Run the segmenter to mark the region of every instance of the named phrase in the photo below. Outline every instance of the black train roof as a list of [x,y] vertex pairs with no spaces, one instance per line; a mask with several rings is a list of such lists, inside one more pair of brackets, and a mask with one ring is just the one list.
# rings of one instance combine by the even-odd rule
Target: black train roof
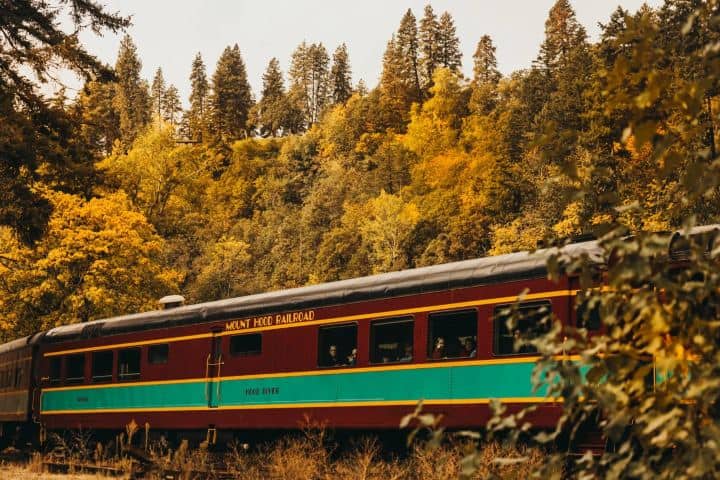
[[276,312],[298,310],[363,301],[383,299],[392,297],[539,277],[547,275],[546,262],[549,257],[560,252],[562,258],[575,258],[585,253],[592,262],[603,264],[602,250],[595,240],[566,246],[560,249],[554,248],[539,250],[531,253],[521,252],[456,262],[290,289],[221,300],[168,309],[127,315],[53,328],[45,334],[44,342],[59,342],[176,326],[254,316]]

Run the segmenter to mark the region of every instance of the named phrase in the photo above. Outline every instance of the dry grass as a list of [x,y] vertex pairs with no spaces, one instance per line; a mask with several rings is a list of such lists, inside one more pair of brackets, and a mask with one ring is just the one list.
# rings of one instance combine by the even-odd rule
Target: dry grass
[[[443,480],[458,479],[461,472],[461,461],[474,450],[473,445],[465,441],[448,442],[439,448],[415,447],[409,455],[402,458],[384,456],[377,442],[372,439],[364,439],[348,450],[336,455],[323,440],[322,433],[298,439],[284,440],[264,447],[255,452],[246,452],[241,449],[232,449],[225,462],[238,479],[249,480],[271,479],[276,480],[429,480]],[[484,479],[493,474],[500,478],[511,480],[529,478],[532,468],[543,462],[543,454],[538,451],[521,451],[505,449],[494,443],[480,448],[476,464],[478,469],[471,479]],[[526,461],[509,465],[497,465],[493,459],[525,457]]]
[[[249,480],[441,480],[458,479],[469,454],[476,451],[475,445],[466,439],[445,441],[439,448],[418,444],[408,454],[398,457],[383,452],[378,442],[371,438],[362,439],[340,450],[327,438],[323,429],[308,430],[301,437],[289,437],[252,449],[247,449],[241,444],[232,444],[222,459],[203,448],[191,449],[185,441],[174,449],[165,443],[150,445],[150,452],[160,467],[183,472],[182,478],[193,479],[199,478],[195,472],[212,470],[217,467],[230,472],[238,479]],[[487,444],[478,449],[474,464],[478,470],[470,478],[474,480],[492,477],[513,480],[527,480],[533,468],[544,461],[542,452],[535,450],[520,451],[504,448],[497,444]],[[0,478],[37,479],[108,479],[101,475],[53,475],[43,471],[43,458],[37,454],[26,468],[0,466]],[[128,459],[112,461],[108,456],[98,455],[98,451],[84,445],[65,458],[88,463],[129,467]],[[500,464],[495,459],[525,457],[525,462]],[[77,455],[79,449],[84,455]]]

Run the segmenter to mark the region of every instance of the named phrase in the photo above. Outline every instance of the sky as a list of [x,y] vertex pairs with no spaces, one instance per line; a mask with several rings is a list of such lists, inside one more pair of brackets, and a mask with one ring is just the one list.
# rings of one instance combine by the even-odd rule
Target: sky
[[[249,79],[256,97],[261,89],[261,77],[271,57],[278,57],[284,72],[288,71],[290,55],[300,42],[322,42],[331,54],[342,41],[348,46],[354,82],[362,78],[369,87],[374,87],[380,78],[383,49],[409,7],[419,19],[428,0],[204,0],[99,0],[109,11],[132,16],[133,25],[128,30],[136,44],[143,66],[142,75],[150,81],[158,67],[162,68],[165,80],[178,88],[183,101],[187,106],[190,87],[188,78],[192,61],[197,52],[201,52],[210,78],[223,48],[238,43],[246,65]],[[497,58],[500,71],[505,74],[530,66],[536,57],[544,35],[544,25],[548,12],[555,0],[435,0],[432,5],[438,17],[445,10],[454,17],[463,55],[463,71],[469,76],[472,70],[472,58],[477,42],[483,34],[490,34],[497,48]],[[605,23],[618,4],[633,12],[643,4],[643,0],[571,0],[579,21],[584,25],[591,39],[596,40],[601,32],[597,22]],[[114,65],[121,36],[107,33],[102,38],[85,31],[81,38],[90,51],[109,64]],[[660,5],[662,0],[645,0],[651,7]]]

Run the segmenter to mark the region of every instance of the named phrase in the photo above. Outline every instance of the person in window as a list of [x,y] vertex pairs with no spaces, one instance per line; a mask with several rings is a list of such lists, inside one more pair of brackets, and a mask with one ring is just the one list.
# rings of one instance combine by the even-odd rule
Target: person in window
[[352,348],[351,352],[347,357],[347,363],[345,363],[349,366],[355,366],[357,361],[357,348]]
[[476,357],[476,347],[475,343],[471,337],[466,337],[463,342],[462,356],[469,357]]
[[413,355],[413,348],[411,344],[405,344],[403,350],[402,354],[399,359],[400,362],[407,362],[412,361]]
[[431,358],[435,360],[440,359],[446,358],[445,341],[443,337],[436,337],[435,343]]
[[331,367],[343,365],[339,358],[336,345],[333,344],[329,346],[327,358],[325,364],[325,366]]

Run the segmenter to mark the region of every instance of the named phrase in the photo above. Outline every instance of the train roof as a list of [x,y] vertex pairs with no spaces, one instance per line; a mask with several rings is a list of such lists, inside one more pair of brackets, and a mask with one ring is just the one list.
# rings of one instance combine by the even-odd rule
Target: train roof
[[513,253],[437,265],[277,291],[184,306],[163,310],[145,312],[56,327],[46,332],[45,341],[59,342],[190,324],[241,318],[282,311],[297,310],[386,298],[539,277],[547,274],[547,261],[551,255],[560,254],[561,260],[586,255],[593,263],[603,264],[603,251],[597,241],[588,241],[563,247]]
[[30,347],[36,344],[41,340],[44,335],[44,331],[33,335],[28,336],[13,340],[9,342],[0,345],[0,355],[27,347]]

